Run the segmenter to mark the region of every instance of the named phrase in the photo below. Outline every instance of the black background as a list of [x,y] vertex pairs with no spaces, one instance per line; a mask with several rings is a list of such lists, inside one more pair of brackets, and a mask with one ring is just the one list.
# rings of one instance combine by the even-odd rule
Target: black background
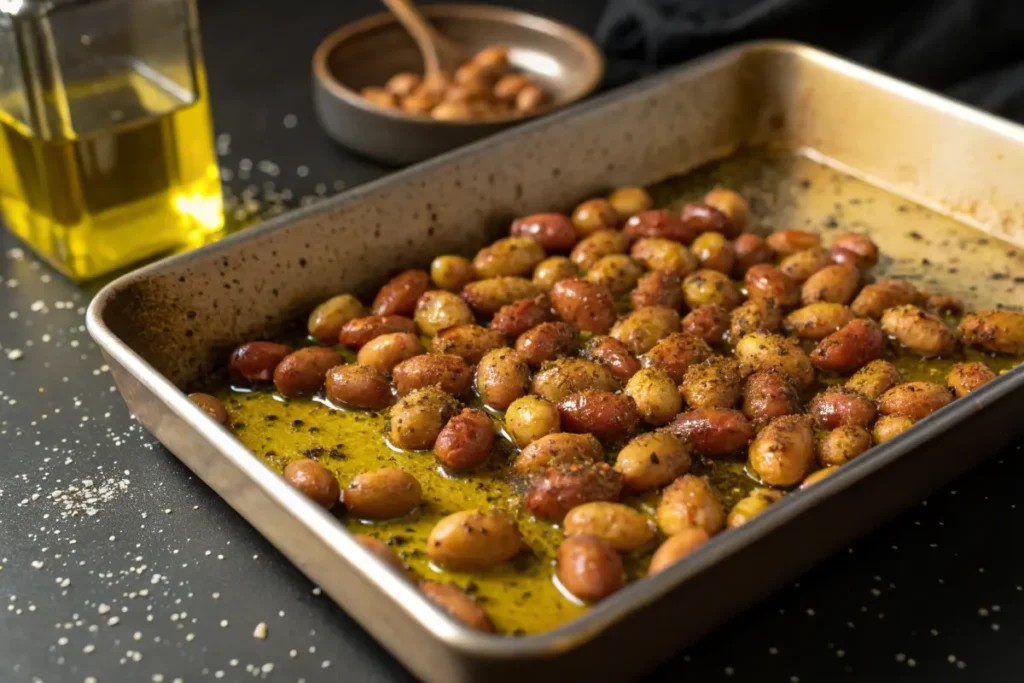
[[[0,233],[0,497],[0,681],[175,681],[254,680],[293,681],[397,681],[411,677],[240,518],[129,417],[82,322],[89,295],[52,273],[5,233]],[[751,681],[1020,681],[1020,643],[1024,634],[1024,572],[1016,491],[1024,469],[1019,446],[1004,453],[816,569],[660,668],[650,680]],[[282,169],[275,188],[312,196],[321,182],[332,191],[376,178],[386,170],[355,158],[333,145],[315,124],[309,100],[309,58],[317,42],[335,26],[377,9],[369,0],[308,0],[290,5],[269,0],[211,0],[201,5],[204,39],[217,131],[231,138],[222,166],[236,171],[244,161],[271,160]],[[509,3],[561,18],[592,32],[602,4],[533,2]],[[95,492],[109,480],[128,480],[88,504],[82,490]],[[234,194],[267,180],[254,171],[250,179],[230,182]],[[260,621],[269,627],[265,641],[251,635]],[[287,113],[297,116],[296,128],[283,126]],[[7,360],[12,349],[24,352],[20,360]],[[78,501],[69,511],[62,505],[69,497]]]

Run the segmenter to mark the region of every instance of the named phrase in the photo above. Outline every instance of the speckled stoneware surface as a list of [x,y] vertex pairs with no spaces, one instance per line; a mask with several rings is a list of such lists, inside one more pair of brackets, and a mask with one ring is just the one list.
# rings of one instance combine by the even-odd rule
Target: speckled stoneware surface
[[[519,669],[503,667],[502,659],[528,654],[539,661],[583,644],[547,673],[582,666],[620,676],[643,669],[897,509],[922,496],[1020,431],[995,429],[1007,419],[1001,398],[1022,384],[1019,370],[981,391],[975,405],[952,410],[884,448],[871,461],[859,462],[713,545],[701,557],[618,594],[560,632],[522,639],[501,639],[456,631],[400,580],[370,575],[354,542],[326,517],[264,467],[223,429],[210,429],[181,393],[167,391],[147,367],[106,334],[108,330],[152,367],[180,386],[203,383],[239,341],[271,334],[323,298],[343,290],[365,295],[397,269],[424,265],[438,252],[471,252],[506,229],[512,216],[564,206],[617,185],[650,183],[685,171],[751,143],[780,143],[792,149],[812,148],[890,188],[951,211],[989,232],[1021,242],[1024,189],[1007,180],[1024,176],[1024,138],[1019,129],[904,87],[810,50],[783,45],[767,45],[727,52],[570,113],[546,120],[228,240],[205,250],[148,268],[115,283],[94,301],[89,318],[90,332],[123,362],[112,369],[123,394],[144,424],[419,676],[441,681],[511,678]],[[631,661],[595,658],[603,641],[590,638],[622,636],[674,613],[683,587],[693,599],[725,581],[733,591],[713,604],[690,603],[692,621],[672,632],[647,630]],[[884,136],[887,121],[914,122],[916,130],[954,131],[960,146],[988,165],[943,164],[924,135]],[[943,433],[946,447],[975,448],[964,457],[939,459],[900,487],[881,487],[875,474],[897,475],[936,453],[923,447],[943,429],[960,426],[970,414],[977,437],[962,428]],[[743,547],[764,559],[756,587],[737,571],[736,557]],[[818,513],[837,522],[809,548],[805,543]],[[859,496],[873,496],[874,508],[858,516],[850,506]],[[872,101],[876,108],[842,107],[843,101]],[[395,599],[374,602],[374,588],[390,593]],[[801,549],[783,557],[778,548]]]

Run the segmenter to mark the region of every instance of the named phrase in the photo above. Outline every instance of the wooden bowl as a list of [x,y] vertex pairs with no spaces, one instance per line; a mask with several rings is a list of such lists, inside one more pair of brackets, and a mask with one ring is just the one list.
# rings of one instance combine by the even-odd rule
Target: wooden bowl
[[389,77],[399,72],[423,73],[423,62],[414,42],[390,13],[373,15],[338,28],[321,43],[313,56],[314,104],[320,123],[333,139],[360,154],[389,165],[404,165],[421,161],[582,99],[599,85],[604,74],[604,58],[594,42],[573,27],[539,16],[503,7],[480,5],[441,4],[421,6],[421,10],[440,32],[474,51],[496,44],[509,46],[509,60],[514,68],[531,76],[549,95],[549,104],[537,113],[496,118],[448,121],[377,107],[358,94],[366,86],[382,86]]

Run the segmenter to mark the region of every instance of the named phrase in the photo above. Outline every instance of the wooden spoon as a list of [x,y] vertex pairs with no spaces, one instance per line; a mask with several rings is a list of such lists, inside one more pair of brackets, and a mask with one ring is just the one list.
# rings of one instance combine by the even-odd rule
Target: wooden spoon
[[450,74],[471,57],[471,52],[463,46],[439,33],[419,11],[411,0],[382,0],[415,41],[422,55],[424,63],[424,81],[435,82],[446,72]]

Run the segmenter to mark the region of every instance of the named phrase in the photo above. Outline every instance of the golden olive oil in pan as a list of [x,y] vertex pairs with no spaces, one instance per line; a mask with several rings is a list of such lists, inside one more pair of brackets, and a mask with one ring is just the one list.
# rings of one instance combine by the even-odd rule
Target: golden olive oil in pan
[[[563,534],[557,526],[536,520],[521,510],[520,497],[523,485],[510,466],[517,449],[503,437],[485,468],[463,475],[447,475],[430,452],[407,452],[391,448],[384,439],[386,415],[334,409],[318,399],[287,400],[266,390],[248,391],[222,387],[217,396],[223,400],[238,438],[279,472],[292,460],[312,456],[336,474],[343,488],[359,472],[391,466],[402,468],[417,478],[423,487],[424,506],[405,519],[369,523],[341,517],[348,529],[385,540],[421,577],[455,582],[474,596],[487,611],[500,631],[507,633],[539,633],[569,621],[586,609],[561,593],[553,581],[553,559]],[[657,206],[675,207],[698,198],[717,183],[737,190],[749,200],[758,233],[791,227],[825,232],[849,229],[868,233],[879,244],[882,255],[875,277],[891,275],[913,279],[918,286],[963,297],[970,309],[1019,302],[1024,291],[1024,260],[1008,245],[805,158],[759,151],[736,156],[650,188]],[[501,507],[515,514],[529,551],[506,566],[491,571],[468,574],[443,571],[430,563],[425,554],[426,538],[435,523],[449,513],[473,507]],[[742,453],[715,461],[696,458],[691,471],[708,476],[728,508],[758,484],[746,474]],[[942,381],[955,360],[926,361],[889,352],[908,380]],[[984,362],[998,372],[1012,368],[1019,359],[993,357],[968,350],[966,358]],[[625,559],[630,580],[642,577],[652,549]],[[659,495],[654,493],[626,501],[652,517]],[[823,384],[840,380],[826,377]]]
[[170,95],[133,71],[118,72],[101,81],[75,84],[68,96],[79,102],[96,102],[88,106],[134,122],[119,127],[114,119],[103,132],[57,140],[42,140],[0,111],[0,209],[9,228],[48,258],[56,267],[75,280],[86,280],[152,255],[181,246],[197,246],[222,227],[221,193],[205,79],[201,65],[197,65],[197,93],[195,103],[154,118],[145,112],[174,109]]

